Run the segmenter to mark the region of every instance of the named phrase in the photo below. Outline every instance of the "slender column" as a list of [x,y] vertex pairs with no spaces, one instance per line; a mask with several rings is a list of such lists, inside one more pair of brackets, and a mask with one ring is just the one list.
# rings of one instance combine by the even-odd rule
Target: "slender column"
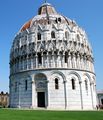
[[69,68],[72,68],[71,56],[71,53],[69,53],[69,57],[68,60],[69,64]]
[[47,68],[49,68],[49,53],[47,51]]
[[61,65],[61,55],[59,51],[58,56],[58,66],[60,69]]
[[81,69],[84,69],[83,59],[83,55],[81,53]]
[[91,62],[92,64],[91,56],[89,59],[90,71],[92,71],[92,65]]
[[25,59],[25,71],[27,68],[27,56]]
[[21,89],[21,84],[19,80],[18,87],[18,99],[19,99],[18,103],[19,101],[18,108],[21,108],[21,98],[20,93],[21,95],[21,91],[20,87]]
[[86,56],[84,54],[84,68],[86,71],[86,64],[87,66],[86,60]]
[[59,57],[59,52],[57,52],[57,58],[56,63],[57,61],[57,67],[59,67],[59,59],[60,55]]
[[81,87],[82,81],[79,82],[80,88],[80,92],[81,104],[81,109],[83,109],[83,102],[82,89],[82,85]]
[[85,69],[88,70],[88,67],[87,56],[85,56],[85,61],[86,61],[85,65]]
[[71,68],[73,68],[73,63],[74,65],[73,60],[73,51],[71,54]]
[[26,59],[27,61],[27,71],[28,69],[28,54]]
[[22,59],[20,57],[20,71],[22,71]]
[[38,59],[37,52],[35,56],[36,60],[36,68],[38,68]]
[[52,68],[52,61],[53,63],[52,57],[52,53],[50,53],[50,68]]
[[63,67],[63,53],[61,53],[61,61],[60,59],[61,63],[61,67]]
[[68,53],[67,65],[68,68],[70,68],[70,63],[69,65],[70,59],[69,61],[70,53]]
[[64,80],[64,91],[65,103],[65,110],[67,107],[67,95],[66,90],[67,92],[66,87],[66,82],[68,81]]
[[73,61],[72,59],[73,63],[73,68],[76,68],[76,57],[74,51],[72,55],[73,55],[72,58],[73,56]]
[[33,54],[31,57],[31,69],[33,69]]
[[52,67],[56,68],[55,67],[55,63],[54,56],[54,50],[52,53]]
[[43,51],[41,54],[42,62],[42,67],[44,67],[43,55]]
[[65,67],[65,60],[64,62],[65,56],[65,52],[63,52],[62,64],[63,68]]
[[77,53],[75,53],[75,60],[76,68],[78,68],[77,57]]
[[34,75],[31,75],[32,80],[31,85],[32,83],[32,106],[30,107],[35,108],[36,106],[36,100],[35,102],[36,94],[36,90],[34,78]]
[[88,55],[87,59],[88,63],[88,70],[91,71],[90,62],[90,57]]
[[25,60],[23,56],[23,58],[22,61],[23,59],[22,64],[22,70],[24,70],[24,60]]
[[77,54],[77,67],[79,70],[80,66],[80,57],[78,52]]
[[47,65],[46,61],[47,63],[46,58],[46,54],[43,55],[44,61],[44,68],[46,68],[46,63]]
[[21,70],[23,70],[23,65],[24,61],[22,57],[21,64]]
[[36,68],[36,59],[34,55],[33,58],[33,69]]
[[45,99],[46,97],[45,102],[45,107],[48,108],[49,104],[49,94],[48,93],[49,89],[48,91],[49,87],[48,89],[49,80],[48,80],[46,81],[45,82],[46,86],[45,95]]
[[92,107],[94,110],[93,100],[93,96],[92,85],[94,83],[90,83],[90,85],[91,95]]
[[31,57],[29,57],[28,62],[28,69],[31,69]]
[[87,57],[85,54],[85,70],[88,70],[88,66]]
[[46,108],[49,108],[50,106],[50,97],[49,90],[50,92],[49,88],[50,90],[49,83],[50,80],[48,79],[46,82],[47,86],[46,95],[46,100],[47,98],[46,103]]
[[91,69],[93,73],[94,71],[93,60],[93,58],[91,58]]
[[55,66],[57,69],[57,53],[55,53]]

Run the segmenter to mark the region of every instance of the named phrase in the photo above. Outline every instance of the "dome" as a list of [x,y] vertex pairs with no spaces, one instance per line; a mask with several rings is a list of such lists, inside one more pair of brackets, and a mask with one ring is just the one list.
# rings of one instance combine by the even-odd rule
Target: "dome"
[[[86,34],[84,30],[77,25],[75,21],[71,20],[64,16],[57,13],[54,7],[52,7],[52,5],[48,3],[45,3],[41,5],[41,6],[38,10],[38,15],[34,17],[23,25],[19,32],[16,36],[14,40],[12,48],[11,47],[10,64],[11,66],[17,62],[19,58],[20,59],[25,57],[23,56],[31,56],[31,54],[35,55],[41,52],[42,50],[42,54],[49,52],[53,52],[59,54],[63,53],[65,56],[65,60],[70,54],[73,59],[73,56],[78,57],[88,60],[93,63],[93,56],[91,47],[88,41],[87,35]],[[85,68],[85,67],[82,69],[86,69],[93,72],[93,68],[91,69],[88,68],[90,67]],[[67,69],[69,67],[71,67],[67,65]],[[12,70],[13,72],[15,71],[16,73],[16,70]],[[21,49],[21,53],[20,51]]]
[[72,21],[65,17],[57,13],[54,7],[52,7],[52,5],[48,3],[43,3],[45,4],[42,4],[40,8],[38,10],[38,15],[34,17],[29,21],[24,24],[21,29],[21,31],[23,31],[31,27],[33,23],[37,24],[38,23],[44,25],[48,24],[52,24],[52,23],[56,24],[60,22],[61,23],[65,23],[69,24],[76,25],[74,21]]
[[75,110],[79,110],[83,109],[88,110],[94,110],[97,103],[96,98],[95,84],[96,86],[95,79],[94,64],[94,60],[91,46],[89,42],[85,31],[80,27],[79,27],[75,21],[68,18],[63,15],[59,14],[52,5],[48,3],[43,3],[38,10],[38,15],[35,16],[23,25],[19,31],[16,35],[13,41],[10,53],[10,107],[29,108],[34,108],[43,107],[47,109],[54,109],[61,110],[59,109]]

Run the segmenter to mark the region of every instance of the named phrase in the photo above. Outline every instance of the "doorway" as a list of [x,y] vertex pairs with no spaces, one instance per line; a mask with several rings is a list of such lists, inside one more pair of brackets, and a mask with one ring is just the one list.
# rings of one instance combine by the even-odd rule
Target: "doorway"
[[101,103],[103,106],[103,99],[101,99]]
[[45,92],[39,92],[37,93],[38,103],[38,107],[45,107]]

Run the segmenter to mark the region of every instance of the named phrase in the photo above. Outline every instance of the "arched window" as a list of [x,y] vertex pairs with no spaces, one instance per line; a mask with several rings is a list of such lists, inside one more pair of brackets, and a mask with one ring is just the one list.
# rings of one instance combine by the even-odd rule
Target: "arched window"
[[75,90],[76,89],[75,84],[75,80],[73,79],[71,80],[72,84],[72,89]]
[[59,89],[59,82],[57,78],[55,78],[55,89]]
[[51,33],[51,38],[55,38],[55,32],[53,30]]
[[68,59],[68,55],[66,51],[65,53],[65,63],[67,63]]
[[69,32],[66,31],[65,34],[65,38],[68,39],[69,37]]
[[85,82],[85,89],[88,90],[88,84],[86,79]]
[[38,64],[42,64],[42,60],[41,53],[38,53]]
[[27,92],[28,84],[27,80],[25,80],[25,81],[25,89]]
[[37,35],[37,39],[40,40],[41,40],[41,33],[38,33]]

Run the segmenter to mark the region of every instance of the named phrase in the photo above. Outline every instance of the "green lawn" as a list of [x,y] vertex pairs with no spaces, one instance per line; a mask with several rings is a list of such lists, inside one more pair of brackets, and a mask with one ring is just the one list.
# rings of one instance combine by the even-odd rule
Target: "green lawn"
[[42,110],[44,111],[36,110],[21,110],[5,109],[0,109],[0,120],[103,120],[103,111],[46,111]]

